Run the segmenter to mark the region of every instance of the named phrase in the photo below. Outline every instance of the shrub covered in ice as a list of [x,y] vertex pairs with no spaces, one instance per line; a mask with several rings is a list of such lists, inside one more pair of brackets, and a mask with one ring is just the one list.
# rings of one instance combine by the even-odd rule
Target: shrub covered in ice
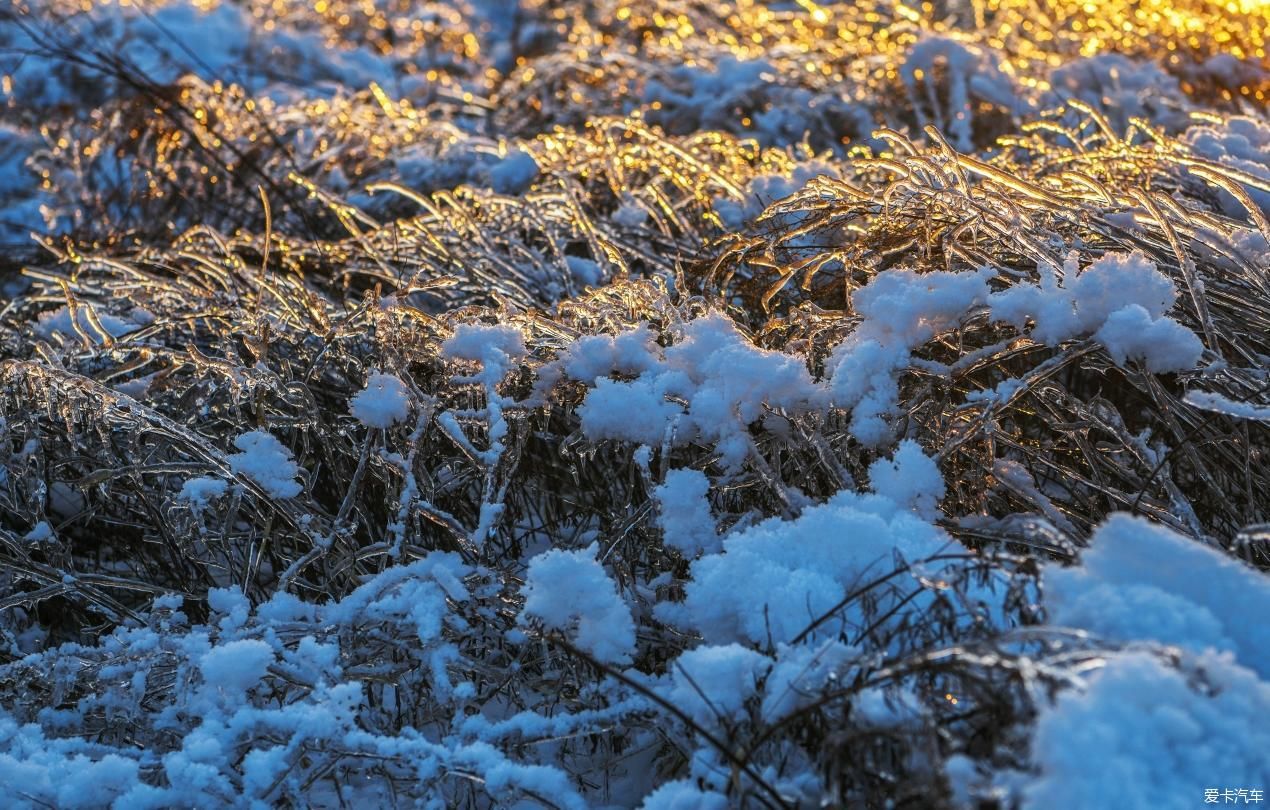
[[1244,3],[1171,0],[1170,13],[1144,14],[1136,2],[1030,3],[609,2],[160,0],[0,4],[0,735],[0,785],[15,806],[908,807],[1192,806],[1207,788],[1264,788],[1269,645],[1256,618],[1266,613],[1270,286],[1267,261],[1266,15]]

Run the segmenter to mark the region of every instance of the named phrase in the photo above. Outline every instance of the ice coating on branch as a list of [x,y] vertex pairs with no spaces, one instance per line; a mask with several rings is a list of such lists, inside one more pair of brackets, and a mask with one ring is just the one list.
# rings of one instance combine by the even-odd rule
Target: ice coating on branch
[[[46,339],[51,339],[57,334],[65,340],[79,342],[81,332],[92,343],[99,344],[109,338],[119,338],[140,328],[138,323],[108,313],[94,312],[98,323],[94,324],[88,310],[82,306],[77,307],[75,320],[72,320],[70,306],[63,306],[56,310],[42,313],[37,318],[36,333]],[[104,336],[98,328],[97,324],[104,330]]]

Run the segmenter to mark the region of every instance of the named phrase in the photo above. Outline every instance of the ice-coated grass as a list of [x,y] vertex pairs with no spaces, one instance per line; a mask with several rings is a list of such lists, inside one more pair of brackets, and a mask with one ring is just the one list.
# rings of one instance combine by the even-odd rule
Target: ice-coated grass
[[1174,0],[1176,14],[1140,15],[1140,3],[1008,0],[991,4],[548,2],[174,0],[134,3],[31,0],[0,12],[0,233],[24,246],[5,253],[0,333],[0,788],[13,806],[914,807],[1197,806],[1208,788],[1267,788],[1265,740],[1270,493],[1270,178],[1263,7]]

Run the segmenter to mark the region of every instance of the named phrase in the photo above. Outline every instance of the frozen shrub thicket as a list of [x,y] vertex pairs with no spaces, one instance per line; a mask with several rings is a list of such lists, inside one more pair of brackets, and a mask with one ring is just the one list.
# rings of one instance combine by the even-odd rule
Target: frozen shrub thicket
[[268,0],[28,0],[0,7],[0,783],[7,807],[1011,808],[1199,806],[1209,789],[1269,790],[1270,645],[1261,618],[1270,610],[1270,131],[1264,6],[1177,0],[1159,15],[1130,2],[897,3],[412,0],[279,3]]

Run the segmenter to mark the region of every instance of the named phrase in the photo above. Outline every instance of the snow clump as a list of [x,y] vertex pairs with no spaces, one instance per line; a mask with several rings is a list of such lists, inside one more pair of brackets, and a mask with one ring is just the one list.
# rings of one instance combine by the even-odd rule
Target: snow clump
[[405,420],[409,413],[410,399],[408,390],[402,380],[390,374],[374,373],[369,377],[365,388],[353,397],[350,403],[350,413],[368,428],[386,429],[399,422]]
[[[1220,123],[1205,123],[1192,126],[1183,134],[1182,139],[1195,155],[1243,173],[1254,181],[1240,184],[1265,215],[1270,216],[1270,165],[1270,123],[1253,117],[1233,116]],[[1229,216],[1243,219],[1248,213],[1243,204],[1223,189],[1218,195],[1221,210]]]
[[1131,359],[1141,361],[1149,372],[1162,373],[1185,370],[1197,366],[1204,347],[1192,331],[1167,316],[1178,296],[1173,282],[1139,251],[1127,254],[1109,253],[1079,272],[1077,253],[1069,254],[1061,270],[1042,265],[1040,285],[1020,284],[992,295],[990,302],[993,317],[1008,322],[1021,330],[1029,319],[1034,322],[1029,334],[1049,346],[1087,334],[1103,344],[1119,366]]
[[237,437],[233,443],[241,452],[227,456],[227,461],[234,472],[251,478],[274,498],[292,498],[300,494],[302,486],[296,479],[300,472],[288,449],[267,431],[255,430]]
[[[565,362],[567,372],[595,385],[578,410],[584,433],[591,439],[620,439],[651,446],[659,445],[671,430],[674,444],[698,441],[713,443],[727,466],[734,468],[743,462],[749,451],[748,425],[763,417],[767,408],[783,409],[798,413],[823,410],[823,391],[815,385],[805,365],[796,357],[755,347],[726,315],[712,313],[683,325],[675,344],[657,353],[643,340],[647,330],[636,330],[637,338],[593,339],[583,350],[589,359],[585,362],[571,355]],[[614,380],[606,375],[623,367],[642,370],[634,380]],[[600,361],[606,353],[610,359],[607,370]],[[603,351],[604,340],[613,344],[610,352]]]
[[514,361],[527,354],[523,333],[517,327],[510,325],[489,325],[465,323],[458,326],[452,335],[442,345],[442,356],[452,359],[481,362],[487,371],[480,377],[482,381],[497,383],[512,366]]
[[499,194],[517,194],[526,190],[541,171],[533,156],[522,149],[516,149],[511,151],[497,163],[488,169],[488,175],[491,186]]
[[1270,679],[1270,633],[1263,622],[1249,621],[1249,617],[1270,615],[1270,582],[1263,574],[1224,554],[1144,519],[1118,513],[1109,518],[1095,533],[1089,549],[1082,554],[1081,566],[1066,568],[1051,564],[1044,572],[1048,608],[1052,624],[1082,628],[1119,643],[1145,638],[1195,651],[1216,650],[1232,653],[1240,664]]
[[711,514],[708,498],[709,480],[705,474],[697,470],[681,469],[668,471],[664,483],[653,491],[659,507],[660,522],[663,529],[665,542],[690,557],[700,553],[717,553],[721,548],[721,541],[716,532],[716,524]]
[[895,416],[900,397],[899,374],[911,365],[915,350],[985,308],[993,320],[1003,320],[1042,343],[1055,347],[1068,340],[1090,336],[1103,345],[1118,365],[1137,360],[1151,373],[1176,372],[1196,367],[1205,348],[1193,331],[1167,316],[1178,296],[1174,283],[1140,252],[1105,254],[1080,272],[1078,253],[1070,253],[1060,271],[1042,264],[1039,284],[1018,283],[997,292],[990,292],[991,270],[919,273],[904,268],[885,270],[851,295],[851,305],[862,321],[833,352],[826,365],[832,405],[852,410],[851,433],[866,446],[883,447],[893,439],[890,420]]
[[210,477],[199,477],[185,481],[177,499],[186,502],[197,508],[204,508],[212,501],[224,495],[228,489],[228,483],[222,479]]
[[273,649],[265,642],[253,639],[243,639],[216,646],[202,657],[199,666],[206,683],[217,689],[238,693],[243,693],[261,683],[268,667],[275,661]]
[[[708,643],[789,643],[802,636],[812,639],[852,635],[862,618],[856,606],[837,613],[832,621],[815,623],[839,608],[850,590],[893,566],[895,554],[912,563],[929,558],[956,544],[938,528],[884,496],[843,490],[822,504],[812,506],[792,521],[773,518],[725,536],[720,553],[708,554],[692,563],[683,603],[660,603],[655,610],[659,619],[698,630]],[[913,463],[911,448],[893,463],[901,469]],[[920,492],[927,496],[934,494],[933,481],[923,480]]]
[[1263,721],[1270,713],[1270,685],[1228,659],[1212,655],[1203,656],[1181,670],[1168,665],[1155,656],[1139,653],[1112,655],[1105,665],[1088,676],[1082,688],[1063,692],[1052,707],[1042,711],[1032,741],[1032,753],[1041,773],[1023,788],[1023,809],[1038,810],[1060,807],[1101,807],[1113,796],[1115,806],[1145,810],[1183,810],[1204,805],[1206,788],[1258,788],[1270,783],[1270,727]]
[[523,616],[539,618],[550,629],[570,630],[578,647],[594,655],[597,660],[608,663],[628,663],[635,643],[635,629],[630,610],[596,557],[599,545],[592,545],[580,551],[553,549],[530,560],[524,591],[525,601]]
[[938,503],[945,493],[945,483],[935,460],[925,454],[917,442],[905,439],[898,446],[891,459],[880,458],[869,466],[869,477],[873,491],[927,520],[934,520],[939,516]]
[[971,308],[987,300],[990,272],[962,273],[939,271],[921,274],[907,268],[884,271],[851,295],[852,307],[864,320],[834,351],[826,364],[833,404],[852,411],[851,431],[865,446],[880,447],[891,439],[888,417],[893,416],[899,401],[898,373],[909,365],[913,351],[942,332],[955,327]]

